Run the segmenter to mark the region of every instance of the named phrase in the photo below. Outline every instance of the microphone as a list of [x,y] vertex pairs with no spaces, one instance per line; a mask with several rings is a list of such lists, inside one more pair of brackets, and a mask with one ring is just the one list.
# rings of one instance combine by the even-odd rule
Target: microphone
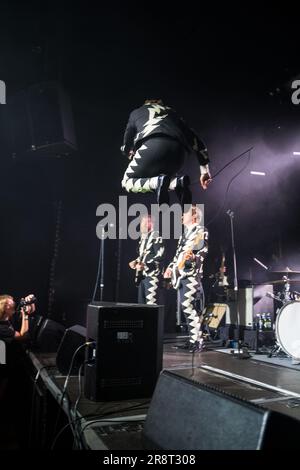
[[107,228],[107,229],[115,227],[115,225],[114,223],[110,223],[108,222],[104,224],[98,224],[98,228],[99,226],[101,230],[101,235],[99,236],[98,237],[103,240],[104,239],[104,235],[106,234],[108,230],[106,232],[106,226]]

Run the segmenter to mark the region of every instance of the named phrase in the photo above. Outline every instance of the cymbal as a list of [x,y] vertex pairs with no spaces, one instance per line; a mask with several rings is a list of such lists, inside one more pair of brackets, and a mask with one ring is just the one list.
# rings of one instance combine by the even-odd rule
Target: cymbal
[[297,274],[300,274],[300,271],[292,270],[290,268],[286,267],[281,270],[273,270],[268,272],[275,273],[280,273],[295,274],[293,273]]
[[298,283],[296,282],[300,283],[300,279],[287,280],[289,281],[283,279],[272,281],[268,281],[260,284],[266,285],[271,284],[284,284],[288,282],[289,283]]

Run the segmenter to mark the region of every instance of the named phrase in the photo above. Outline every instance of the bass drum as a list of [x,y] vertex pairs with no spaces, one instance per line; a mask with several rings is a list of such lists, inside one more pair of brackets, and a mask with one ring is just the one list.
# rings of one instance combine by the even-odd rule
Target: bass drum
[[277,315],[275,328],[276,330],[276,337],[277,341],[281,347],[284,352],[293,358],[300,359],[300,301],[293,301],[287,303],[282,307]]

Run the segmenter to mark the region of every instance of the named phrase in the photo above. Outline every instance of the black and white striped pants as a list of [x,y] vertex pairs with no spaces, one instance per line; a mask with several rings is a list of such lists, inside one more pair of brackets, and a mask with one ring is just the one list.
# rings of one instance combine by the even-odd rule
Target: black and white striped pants
[[[185,157],[186,151],[183,145],[178,141],[174,139],[166,137],[152,137],[143,142],[141,146],[137,149],[134,156],[126,170],[122,180],[122,186],[127,192],[140,193],[148,193],[156,190],[158,185],[158,177],[161,175],[167,175],[174,178],[183,165]],[[171,180],[170,189],[175,189],[176,184]]]
[[194,343],[200,339],[201,335],[201,314],[204,307],[204,293],[202,284],[200,279],[196,276],[189,276],[181,280],[179,288],[180,303],[181,307],[181,312],[185,318],[189,336],[190,343]]

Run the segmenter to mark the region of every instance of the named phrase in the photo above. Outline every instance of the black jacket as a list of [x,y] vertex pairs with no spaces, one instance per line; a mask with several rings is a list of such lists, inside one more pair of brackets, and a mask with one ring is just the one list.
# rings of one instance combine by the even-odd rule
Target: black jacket
[[163,136],[174,139],[181,143],[188,151],[195,151],[200,165],[205,165],[209,163],[209,159],[205,145],[191,128],[188,127],[181,117],[180,118],[174,110],[167,106],[158,104],[146,104],[131,112],[124,135],[123,144],[121,148],[122,153],[127,156],[132,149],[134,151],[139,148],[144,141],[152,137]]
[[165,250],[163,240],[156,231],[150,231],[145,238],[141,238],[139,244],[139,257],[136,259],[143,262],[145,266],[143,272],[143,276],[157,276],[161,273],[163,260],[164,260],[164,254]]

